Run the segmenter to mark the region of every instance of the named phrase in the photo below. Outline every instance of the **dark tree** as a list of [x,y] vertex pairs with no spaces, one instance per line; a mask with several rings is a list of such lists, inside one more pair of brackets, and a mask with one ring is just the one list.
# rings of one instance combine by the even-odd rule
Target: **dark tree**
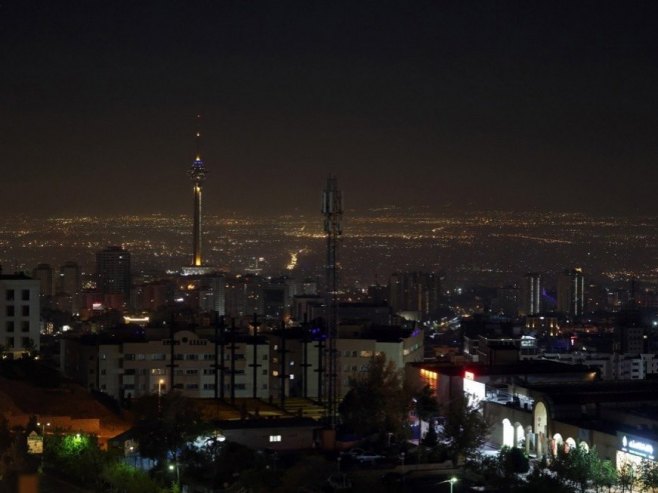
[[459,396],[449,403],[446,419],[441,438],[448,444],[448,450],[451,459],[455,465],[459,463],[460,459],[469,460],[474,458],[486,441],[490,426],[481,412],[479,405],[471,404],[465,396]]
[[541,468],[535,468],[527,477],[525,483],[515,488],[508,490],[520,493],[573,493],[573,489],[565,484],[558,478],[545,469]]
[[163,465],[168,458],[175,457],[178,451],[182,449],[188,441],[195,438],[202,430],[202,426],[199,412],[193,401],[176,392],[170,392],[162,396],[152,395],[144,396],[134,401],[133,408],[138,422],[134,428],[135,437],[138,442],[141,455],[158,461],[159,465]]
[[570,485],[578,489],[581,493],[585,493],[590,483],[598,487],[604,485],[611,480],[609,472],[603,462],[598,456],[596,449],[587,450],[581,447],[576,447],[566,450],[560,447],[558,454],[550,464],[550,468],[566,485]]
[[648,460],[643,460],[638,468],[639,478],[639,482],[644,491],[650,491],[654,493],[658,490],[658,465],[656,462]]
[[428,430],[422,440],[422,445],[429,448],[433,448],[437,446],[438,442],[438,435],[435,428],[435,423],[432,421],[430,421]]
[[403,389],[400,373],[395,367],[394,362],[388,362],[384,355],[372,357],[368,365],[367,371],[352,376],[349,381],[350,389],[338,408],[343,422],[348,429],[355,433],[363,436],[375,433],[394,433],[401,436],[405,424],[410,402],[407,394]]
[[416,391],[412,392],[412,396],[415,400],[415,411],[417,416],[424,421],[428,421],[439,413],[439,408],[435,393],[428,384]]

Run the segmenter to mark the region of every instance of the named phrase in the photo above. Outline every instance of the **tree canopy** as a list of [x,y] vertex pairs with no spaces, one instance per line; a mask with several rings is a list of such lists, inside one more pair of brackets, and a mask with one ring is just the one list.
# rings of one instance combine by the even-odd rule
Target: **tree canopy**
[[142,456],[156,460],[162,464],[169,457],[176,455],[188,441],[196,437],[201,430],[200,414],[193,401],[176,392],[170,392],[162,396],[150,395],[137,399],[134,404],[134,411],[138,422],[133,429]]
[[475,457],[486,441],[490,426],[481,411],[479,403],[470,403],[466,396],[458,396],[450,401],[448,405],[445,424],[441,434],[442,441],[447,444],[449,454],[454,464],[458,464],[459,458],[468,459]]
[[363,436],[378,432],[386,432],[400,434],[406,424],[406,417],[409,411],[410,397],[403,387],[401,374],[392,361],[387,361],[385,355],[377,355],[370,360],[366,371],[354,374],[349,380],[350,389],[340,405],[339,410],[344,425],[348,430]]
[[639,467],[639,482],[644,491],[650,491],[654,493],[658,490],[658,463],[648,460],[643,460]]

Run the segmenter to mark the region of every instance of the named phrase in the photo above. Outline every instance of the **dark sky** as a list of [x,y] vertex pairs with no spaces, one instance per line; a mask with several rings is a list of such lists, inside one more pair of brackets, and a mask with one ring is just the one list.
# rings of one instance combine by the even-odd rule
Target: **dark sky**
[[317,213],[323,180],[330,171],[337,174],[349,207],[361,209],[385,205],[585,211],[599,213],[656,213],[658,178],[658,4],[653,1],[439,1],[333,0],[288,2],[284,0],[195,1],[3,0],[0,4],[0,164],[2,175],[0,214],[23,212],[39,214],[189,213],[193,193],[185,173],[194,158],[194,114],[204,114],[204,156],[210,173],[206,187],[206,210],[212,214],[234,211],[255,213],[292,212]]

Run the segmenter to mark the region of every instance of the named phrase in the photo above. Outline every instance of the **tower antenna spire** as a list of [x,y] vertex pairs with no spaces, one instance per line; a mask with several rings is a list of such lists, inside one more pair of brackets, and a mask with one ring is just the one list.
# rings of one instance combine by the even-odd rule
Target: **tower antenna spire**
[[195,145],[196,149],[195,156],[195,161],[201,161],[201,114],[196,114],[196,122]]

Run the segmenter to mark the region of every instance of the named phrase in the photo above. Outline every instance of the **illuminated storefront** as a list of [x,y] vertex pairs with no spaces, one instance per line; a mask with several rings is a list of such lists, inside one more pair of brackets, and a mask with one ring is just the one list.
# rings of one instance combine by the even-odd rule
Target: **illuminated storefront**
[[655,454],[658,449],[658,442],[627,433],[617,432],[617,436],[619,445],[619,449],[617,452],[616,463],[618,470],[626,464],[630,464],[637,467],[643,460],[648,460],[655,461]]
[[437,372],[425,369],[420,369],[420,378],[423,384],[427,386],[435,393],[437,392],[439,375]]
[[463,386],[463,390],[468,399],[470,404],[478,402],[484,401],[486,396],[486,387],[484,383],[476,381],[474,373],[470,371],[465,371],[464,375]]

